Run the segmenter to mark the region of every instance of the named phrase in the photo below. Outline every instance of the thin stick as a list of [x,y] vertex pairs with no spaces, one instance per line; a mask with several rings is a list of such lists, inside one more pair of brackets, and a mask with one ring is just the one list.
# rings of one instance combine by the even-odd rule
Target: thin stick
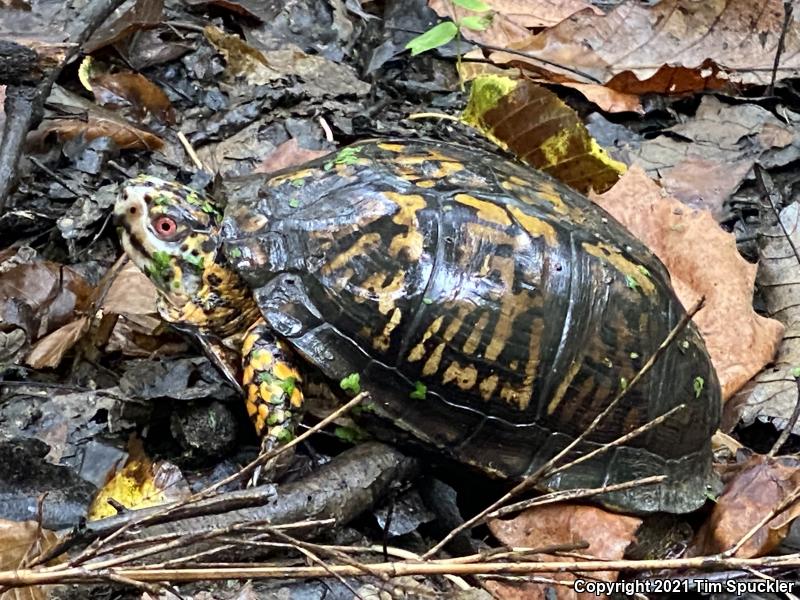
[[[394,562],[369,564],[370,569],[394,577],[414,575],[442,575],[447,573],[461,575],[498,574],[520,574],[587,571],[588,572],[629,570],[634,571],[698,569],[709,570],[761,568],[800,569],[800,554],[795,554],[754,558],[740,558],[717,556],[705,556],[679,559],[645,560],[514,562],[501,562],[461,564],[450,562]],[[79,582],[102,581],[109,573],[141,582],[181,582],[205,580],[303,578],[318,578],[331,577],[331,572],[347,577],[366,576],[360,568],[348,565],[334,565],[329,567],[330,571],[317,567],[298,567],[253,565],[209,568],[165,569],[125,568],[93,573],[88,567],[69,568],[63,571],[52,571],[24,569],[0,571],[0,586],[15,587]]]
[[585,440],[612,411],[622,399],[642,378],[653,366],[679,334],[688,324],[693,316],[702,308],[705,300],[704,295],[696,303],[681,319],[673,328],[661,344],[631,380],[627,387],[621,390],[607,406],[592,422],[585,430],[562,450],[535,471],[498,500],[485,509],[455,528],[427,552],[422,557],[428,559],[443,548],[446,544],[462,531],[472,527],[483,520],[490,513],[502,507],[512,498],[528,489],[536,483],[544,476],[565,456],[580,443]]
[[785,38],[792,18],[793,4],[790,0],[784,0],[784,19],[776,50],[772,71],[770,83],[766,91],[766,96],[772,96],[774,92],[774,87],[782,53],[785,47]]
[[179,131],[177,135],[178,138],[185,150],[197,169],[201,171],[209,171],[205,167],[191,144],[188,139],[183,132]]

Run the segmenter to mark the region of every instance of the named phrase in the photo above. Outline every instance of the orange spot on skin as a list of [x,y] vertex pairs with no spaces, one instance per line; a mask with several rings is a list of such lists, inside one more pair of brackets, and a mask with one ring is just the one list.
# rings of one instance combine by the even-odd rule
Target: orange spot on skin
[[260,404],[258,407],[258,413],[259,417],[266,419],[267,416],[269,412],[269,407],[265,404]]
[[296,380],[300,379],[299,373],[293,367],[286,363],[278,360],[273,369],[274,376],[280,379],[285,380],[291,377]]
[[248,386],[253,382],[254,374],[254,370],[251,364],[247,364],[244,368],[243,373],[243,385]]
[[304,398],[302,393],[297,386],[292,392],[290,402],[293,408],[302,408]]
[[268,371],[274,362],[274,358],[271,352],[263,349],[256,349],[251,353],[248,366],[257,371]]

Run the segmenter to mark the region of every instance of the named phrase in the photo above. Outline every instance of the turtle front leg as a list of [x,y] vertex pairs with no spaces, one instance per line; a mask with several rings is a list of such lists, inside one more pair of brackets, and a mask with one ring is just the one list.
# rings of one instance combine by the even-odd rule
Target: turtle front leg
[[303,394],[300,388],[301,378],[297,369],[293,366],[291,352],[285,343],[277,339],[263,320],[260,319],[246,331],[242,346],[243,375],[242,384],[248,413],[256,429],[257,434],[262,437],[262,449],[268,451],[293,439],[296,426],[302,414],[303,402]]

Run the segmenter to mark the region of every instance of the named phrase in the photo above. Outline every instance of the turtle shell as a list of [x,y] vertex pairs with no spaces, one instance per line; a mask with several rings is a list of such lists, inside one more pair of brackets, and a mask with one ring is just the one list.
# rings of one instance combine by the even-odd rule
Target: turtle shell
[[[578,436],[634,376],[685,313],[674,292],[663,264],[635,237],[597,205],[544,174],[487,152],[439,142],[375,140],[356,144],[298,169],[226,181],[224,190],[227,206],[222,231],[227,258],[248,282],[269,326],[306,360],[334,382],[358,372],[362,388],[371,391],[376,412],[447,455],[498,476],[519,479],[532,472]],[[652,430],[549,478],[545,486],[552,489],[604,486],[653,475],[667,475],[665,483],[605,494],[603,503],[628,510],[686,512],[703,504],[711,463],[710,439],[719,422],[721,389],[699,332],[690,324],[643,378],[572,454],[573,459],[605,444],[680,405],[686,406]]]

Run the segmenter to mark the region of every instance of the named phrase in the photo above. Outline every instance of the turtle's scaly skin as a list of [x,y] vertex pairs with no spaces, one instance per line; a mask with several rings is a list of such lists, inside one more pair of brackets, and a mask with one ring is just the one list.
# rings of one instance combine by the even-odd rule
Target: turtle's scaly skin
[[[581,433],[638,371],[684,314],[661,262],[610,216],[585,198],[542,174],[487,153],[444,143],[388,141],[363,142],[301,168],[270,176],[260,175],[225,182],[228,205],[219,231],[199,234],[207,248],[224,246],[225,259],[215,250],[206,267],[226,272],[223,284],[238,291],[220,296],[249,315],[252,300],[240,299],[242,289],[250,288],[266,325],[259,332],[273,335],[334,382],[357,372],[362,388],[372,391],[375,411],[442,452],[494,475],[518,479],[531,472]],[[686,407],[647,433],[550,478],[550,488],[596,487],[663,473],[666,483],[605,495],[608,504],[641,511],[687,512],[702,504],[710,465],[710,438],[719,421],[719,384],[700,336],[691,324],[573,455],[586,454],[680,405]],[[173,321],[198,313],[181,305],[181,295],[168,313]],[[224,323],[213,311],[203,317],[207,332]],[[127,187],[129,197],[142,197],[141,184]],[[281,399],[283,409],[296,414],[289,397]],[[191,297],[190,304],[205,306],[207,299]],[[118,205],[121,221],[130,220]]]

